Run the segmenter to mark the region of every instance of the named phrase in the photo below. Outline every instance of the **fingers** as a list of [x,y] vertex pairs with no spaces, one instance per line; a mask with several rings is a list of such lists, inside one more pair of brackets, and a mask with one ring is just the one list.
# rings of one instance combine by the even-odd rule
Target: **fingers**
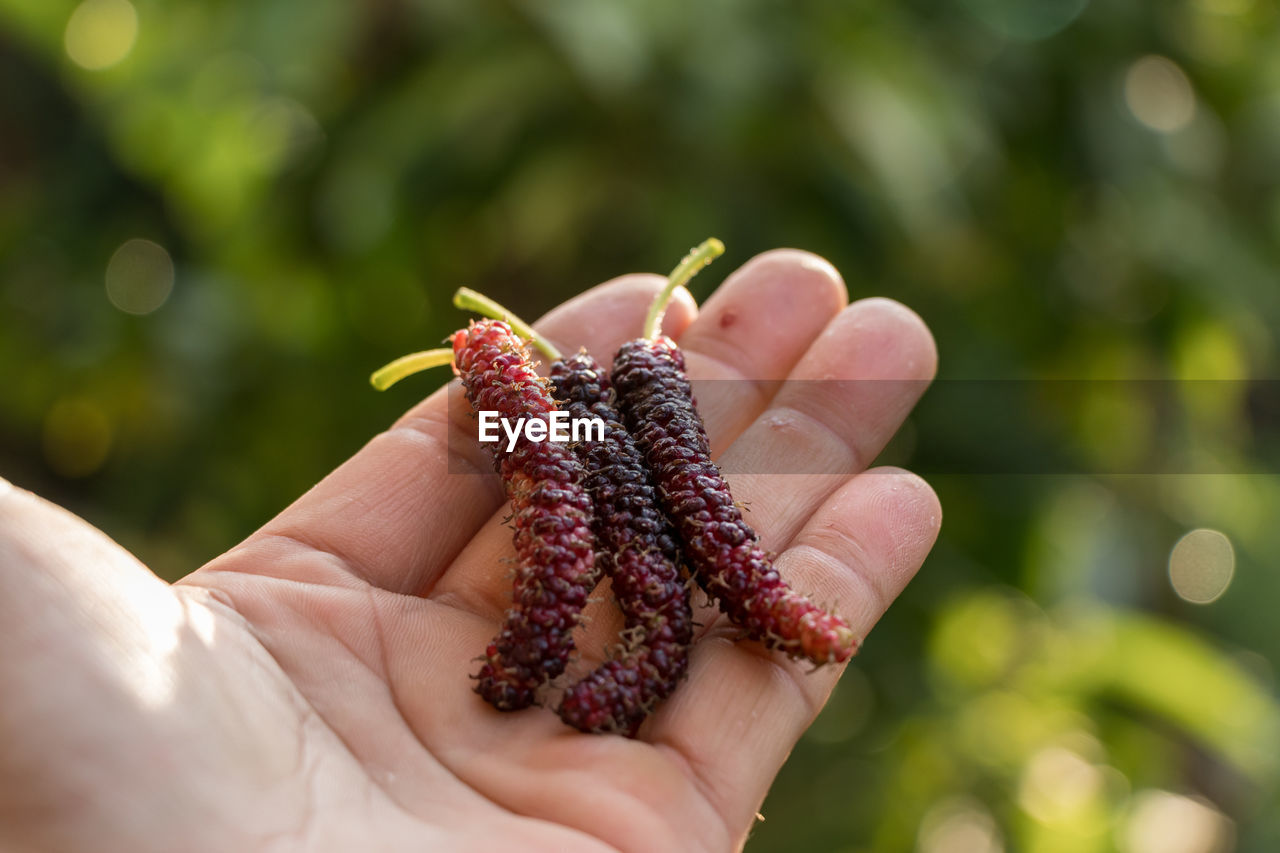
[[[828,263],[805,252],[785,250],[759,255],[733,274],[717,291],[679,339],[692,376],[698,379],[716,377],[734,381],[712,382],[697,402],[714,445],[724,445],[762,412],[777,384],[792,368],[845,303],[844,284]],[[454,562],[458,568],[444,575],[432,594],[474,613],[499,614],[509,605],[509,574],[498,569],[500,559],[511,554],[511,531],[501,524],[501,514],[496,514]]]
[[[457,383],[450,383],[422,402],[239,547],[208,566],[206,570],[265,572],[278,576],[332,584],[369,584],[395,591],[426,589],[502,502],[502,490],[484,450],[477,444],[468,406]],[[589,290],[552,312],[535,327],[568,351],[581,345],[597,352],[613,352],[623,341],[637,334],[650,301],[664,283],[658,276],[625,276]],[[675,336],[683,332],[697,312],[690,296],[681,290],[664,318],[664,331]]]
[[[777,548],[789,541],[804,521],[845,478],[866,468],[893,436],[925,390],[936,370],[936,350],[930,331],[914,312],[891,300],[876,298],[853,303],[832,321],[804,355],[768,407],[718,460],[732,483],[735,496],[750,509],[746,519],[761,532],[766,548]],[[777,475],[797,475],[781,481]]]
[[[689,681],[657,712],[646,737],[681,758],[702,793],[714,803],[729,825],[747,829],[776,773],[792,747],[825,702],[843,667],[827,666],[817,669],[766,651],[756,643],[734,643],[735,629],[721,622],[693,651]],[[920,566],[936,538],[942,513],[932,489],[916,476],[896,469],[873,469],[855,477],[828,498],[776,562],[781,574],[795,588],[809,592],[816,601],[834,602],[859,636],[865,636]]]
[[[621,344],[640,335],[646,314],[654,297],[666,285],[666,280],[660,276],[636,274],[622,277],[578,295],[550,311],[534,324],[538,331],[567,355],[584,346],[599,362],[608,367]],[[694,321],[699,309],[687,289],[679,288],[663,320],[663,332],[673,337],[681,337]]]
[[[887,443],[919,397],[936,369],[936,352],[931,335],[916,314],[892,300],[870,299],[851,304],[830,321],[801,356],[793,340],[775,343],[775,364],[795,353],[799,360],[766,409],[745,380],[718,383],[722,402],[733,406],[703,416],[712,437],[736,430],[743,419],[756,419],[719,459],[727,472],[736,498],[747,506],[747,521],[758,530],[767,549],[784,547],[807,517],[849,476],[863,469]],[[494,619],[509,606],[509,573],[492,569],[511,553],[510,533],[497,514],[460,555],[467,565],[482,568],[450,572],[437,589],[444,601]],[[715,341],[718,311],[752,312],[745,305],[728,298],[718,308],[709,301],[682,341],[692,338],[711,351],[728,352],[728,345]],[[751,304],[771,301],[767,289],[752,281],[751,289],[741,294]],[[795,286],[771,269],[767,280],[786,291]],[[753,369],[768,376],[778,368],[757,363]],[[711,611],[699,615],[700,622],[716,618]]]
[[729,277],[701,308],[699,318],[679,340],[690,374],[698,383],[695,389],[699,410],[706,425],[714,453],[728,447],[761,410],[796,363],[847,302],[847,291],[839,274],[828,262],[810,253],[794,250],[779,250],[758,255]]

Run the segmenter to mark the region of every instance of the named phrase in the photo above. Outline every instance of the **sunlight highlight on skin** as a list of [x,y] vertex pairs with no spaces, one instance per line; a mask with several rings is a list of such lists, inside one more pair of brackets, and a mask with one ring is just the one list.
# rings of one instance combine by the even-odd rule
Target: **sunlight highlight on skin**
[[209,646],[213,645],[216,623],[213,612],[207,607],[193,604],[186,609],[187,625],[204,646]]
[[[194,618],[188,622],[188,613],[179,600],[165,589],[147,584],[145,588],[133,591],[140,603],[133,613],[134,619],[127,623],[121,623],[113,645],[121,683],[138,701],[142,707],[153,710],[163,707],[172,701],[177,688],[176,659],[185,626],[201,625],[200,632],[211,637],[213,630],[213,615],[205,608],[190,608]],[[195,611],[202,611],[201,617],[194,616]]]
[[144,706],[152,709],[162,707],[172,699],[176,688],[176,679],[172,661],[179,645],[179,633],[182,624],[181,609],[176,606],[172,609],[166,608],[166,612],[150,614],[144,627],[151,645],[150,649],[140,648],[130,655],[128,677],[136,695]]

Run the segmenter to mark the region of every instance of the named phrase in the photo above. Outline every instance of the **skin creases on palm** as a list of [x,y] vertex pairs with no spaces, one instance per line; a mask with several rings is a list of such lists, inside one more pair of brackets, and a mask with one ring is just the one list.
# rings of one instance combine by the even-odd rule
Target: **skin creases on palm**
[[[448,437],[471,427],[455,384],[430,396],[242,544],[170,587],[87,524],[15,487],[0,490],[0,848],[45,850],[410,849],[473,850],[732,850],[741,846],[778,768],[831,691],[841,668],[811,669],[736,639],[738,631],[705,609],[686,681],[643,727],[637,740],[577,733],[546,708],[499,714],[472,692],[471,672],[510,600],[502,559],[512,552],[500,487],[479,447]],[[829,264],[803,252],[775,251],[751,259],[697,309],[683,292],[666,315],[663,331],[681,343],[693,378],[753,380],[709,383],[699,399],[715,452],[726,469],[759,472],[729,479],[787,582],[820,601],[841,602],[840,614],[863,636],[924,560],[942,515],[932,492],[918,477],[897,469],[862,470],[892,435],[932,376],[937,359],[928,330],[910,310],[882,298],[847,303],[843,284]],[[552,311],[537,327],[567,350],[583,345],[603,359],[636,333],[661,278],[631,275],[599,286]],[[590,668],[616,638],[619,618],[601,606],[580,637],[581,667]],[[834,378],[860,381],[826,383],[820,400],[800,380]],[[785,473],[799,459],[819,475]]]

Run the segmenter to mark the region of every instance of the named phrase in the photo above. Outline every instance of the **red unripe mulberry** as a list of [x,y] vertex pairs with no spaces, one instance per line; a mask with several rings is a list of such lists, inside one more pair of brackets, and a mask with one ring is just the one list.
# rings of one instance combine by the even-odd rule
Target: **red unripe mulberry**
[[[529,441],[523,429],[510,453],[503,443],[488,444],[512,505],[512,522],[517,561],[512,604],[500,633],[487,647],[475,690],[498,709],[515,710],[535,703],[537,689],[563,672],[573,650],[572,633],[599,575],[595,565],[591,499],[583,486],[583,467],[571,449],[562,443]],[[455,334],[452,342],[456,367],[473,409],[497,411],[500,417],[514,421],[537,418],[548,421],[556,406],[544,380],[537,376],[520,339],[505,322],[485,320]]]

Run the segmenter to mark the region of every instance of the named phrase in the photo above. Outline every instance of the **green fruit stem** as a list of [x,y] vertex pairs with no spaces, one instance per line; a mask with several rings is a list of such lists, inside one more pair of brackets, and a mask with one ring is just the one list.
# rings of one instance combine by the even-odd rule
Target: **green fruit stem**
[[562,359],[561,354],[551,343],[541,336],[527,323],[496,301],[469,288],[461,287],[454,293],[453,304],[459,309],[472,311],[490,318],[506,322],[518,336],[529,341],[546,357],[553,362]]
[[657,338],[667,306],[678,288],[688,283],[696,273],[724,252],[725,247],[721,241],[715,238],[710,238],[691,250],[669,276],[666,286],[655,298],[649,309],[643,329],[642,337],[651,340]]
[[376,370],[370,377],[371,384],[378,390],[384,390],[405,377],[424,370],[453,363],[453,353],[452,348],[441,348],[410,354],[399,358]]

